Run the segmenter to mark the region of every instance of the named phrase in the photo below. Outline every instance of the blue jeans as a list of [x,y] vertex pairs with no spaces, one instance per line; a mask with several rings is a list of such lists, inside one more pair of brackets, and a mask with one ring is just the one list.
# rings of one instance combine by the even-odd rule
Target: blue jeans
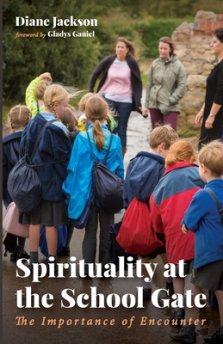
[[128,103],[112,101],[112,100],[105,98],[105,99],[109,106],[111,110],[115,112],[117,116],[117,117],[114,118],[118,121],[118,125],[115,131],[117,133],[121,140],[122,147],[126,147],[126,143],[127,139],[126,134],[127,130],[127,126],[129,117],[132,110],[132,103]]

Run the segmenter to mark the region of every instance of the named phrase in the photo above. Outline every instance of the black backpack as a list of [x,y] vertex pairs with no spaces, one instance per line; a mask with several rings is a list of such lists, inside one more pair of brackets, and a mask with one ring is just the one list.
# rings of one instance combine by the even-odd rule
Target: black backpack
[[29,141],[27,137],[27,141],[25,151],[25,155],[20,159],[18,161],[10,172],[8,178],[7,185],[8,191],[13,201],[14,201],[20,212],[29,213],[33,211],[39,204],[41,200],[42,196],[42,189],[38,174],[36,170],[40,165],[33,165],[32,160],[41,138],[45,130],[48,125],[57,120],[51,120],[46,123],[41,130],[36,140],[31,158],[28,153],[28,145]]
[[94,155],[92,150],[92,146],[88,132],[87,133],[91,156],[94,162],[92,172],[93,186],[93,190],[95,198],[96,204],[98,203],[102,209],[110,213],[115,213],[123,208],[123,193],[124,181],[108,169],[105,165],[110,149],[112,143],[113,135],[112,133],[111,136],[108,149],[103,160],[99,162]]

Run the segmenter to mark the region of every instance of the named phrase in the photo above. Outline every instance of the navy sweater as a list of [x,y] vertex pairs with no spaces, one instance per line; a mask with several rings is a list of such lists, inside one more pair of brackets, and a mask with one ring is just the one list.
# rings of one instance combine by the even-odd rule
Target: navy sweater
[[61,128],[52,123],[50,123],[43,133],[37,148],[33,154],[36,139],[46,122],[46,119],[41,114],[37,114],[30,122],[23,132],[20,147],[20,157],[24,156],[26,144],[28,140],[28,153],[31,158],[33,153],[32,163],[38,166],[37,170],[42,186],[42,199],[49,201],[58,201],[63,200],[65,196],[62,190],[62,184],[67,174],[67,164],[69,160],[71,150],[71,146],[69,138]]

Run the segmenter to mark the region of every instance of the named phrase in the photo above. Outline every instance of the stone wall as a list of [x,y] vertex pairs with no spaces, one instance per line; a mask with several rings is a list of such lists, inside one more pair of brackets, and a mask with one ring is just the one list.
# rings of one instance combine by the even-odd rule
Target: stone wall
[[187,82],[187,90],[185,95],[181,102],[182,109],[180,125],[192,128],[194,127],[194,117],[200,108],[204,101],[206,83],[206,79],[217,59],[210,49],[210,43],[214,30],[223,26],[223,14],[216,14],[212,12],[198,11],[195,17],[194,23],[182,23],[173,33],[172,38],[176,46],[176,54],[184,65],[186,69],[188,77]]

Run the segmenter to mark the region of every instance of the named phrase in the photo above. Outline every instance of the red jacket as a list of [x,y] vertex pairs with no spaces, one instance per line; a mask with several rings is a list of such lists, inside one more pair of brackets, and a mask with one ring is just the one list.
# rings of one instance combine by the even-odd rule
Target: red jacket
[[194,193],[204,185],[199,175],[197,166],[187,162],[178,162],[167,168],[164,175],[157,185],[150,199],[150,203],[152,224],[157,233],[162,233],[165,235],[166,249],[168,262],[177,264],[180,259],[184,259],[186,261],[194,258],[194,234],[190,231],[186,236],[181,229],[181,221]]

